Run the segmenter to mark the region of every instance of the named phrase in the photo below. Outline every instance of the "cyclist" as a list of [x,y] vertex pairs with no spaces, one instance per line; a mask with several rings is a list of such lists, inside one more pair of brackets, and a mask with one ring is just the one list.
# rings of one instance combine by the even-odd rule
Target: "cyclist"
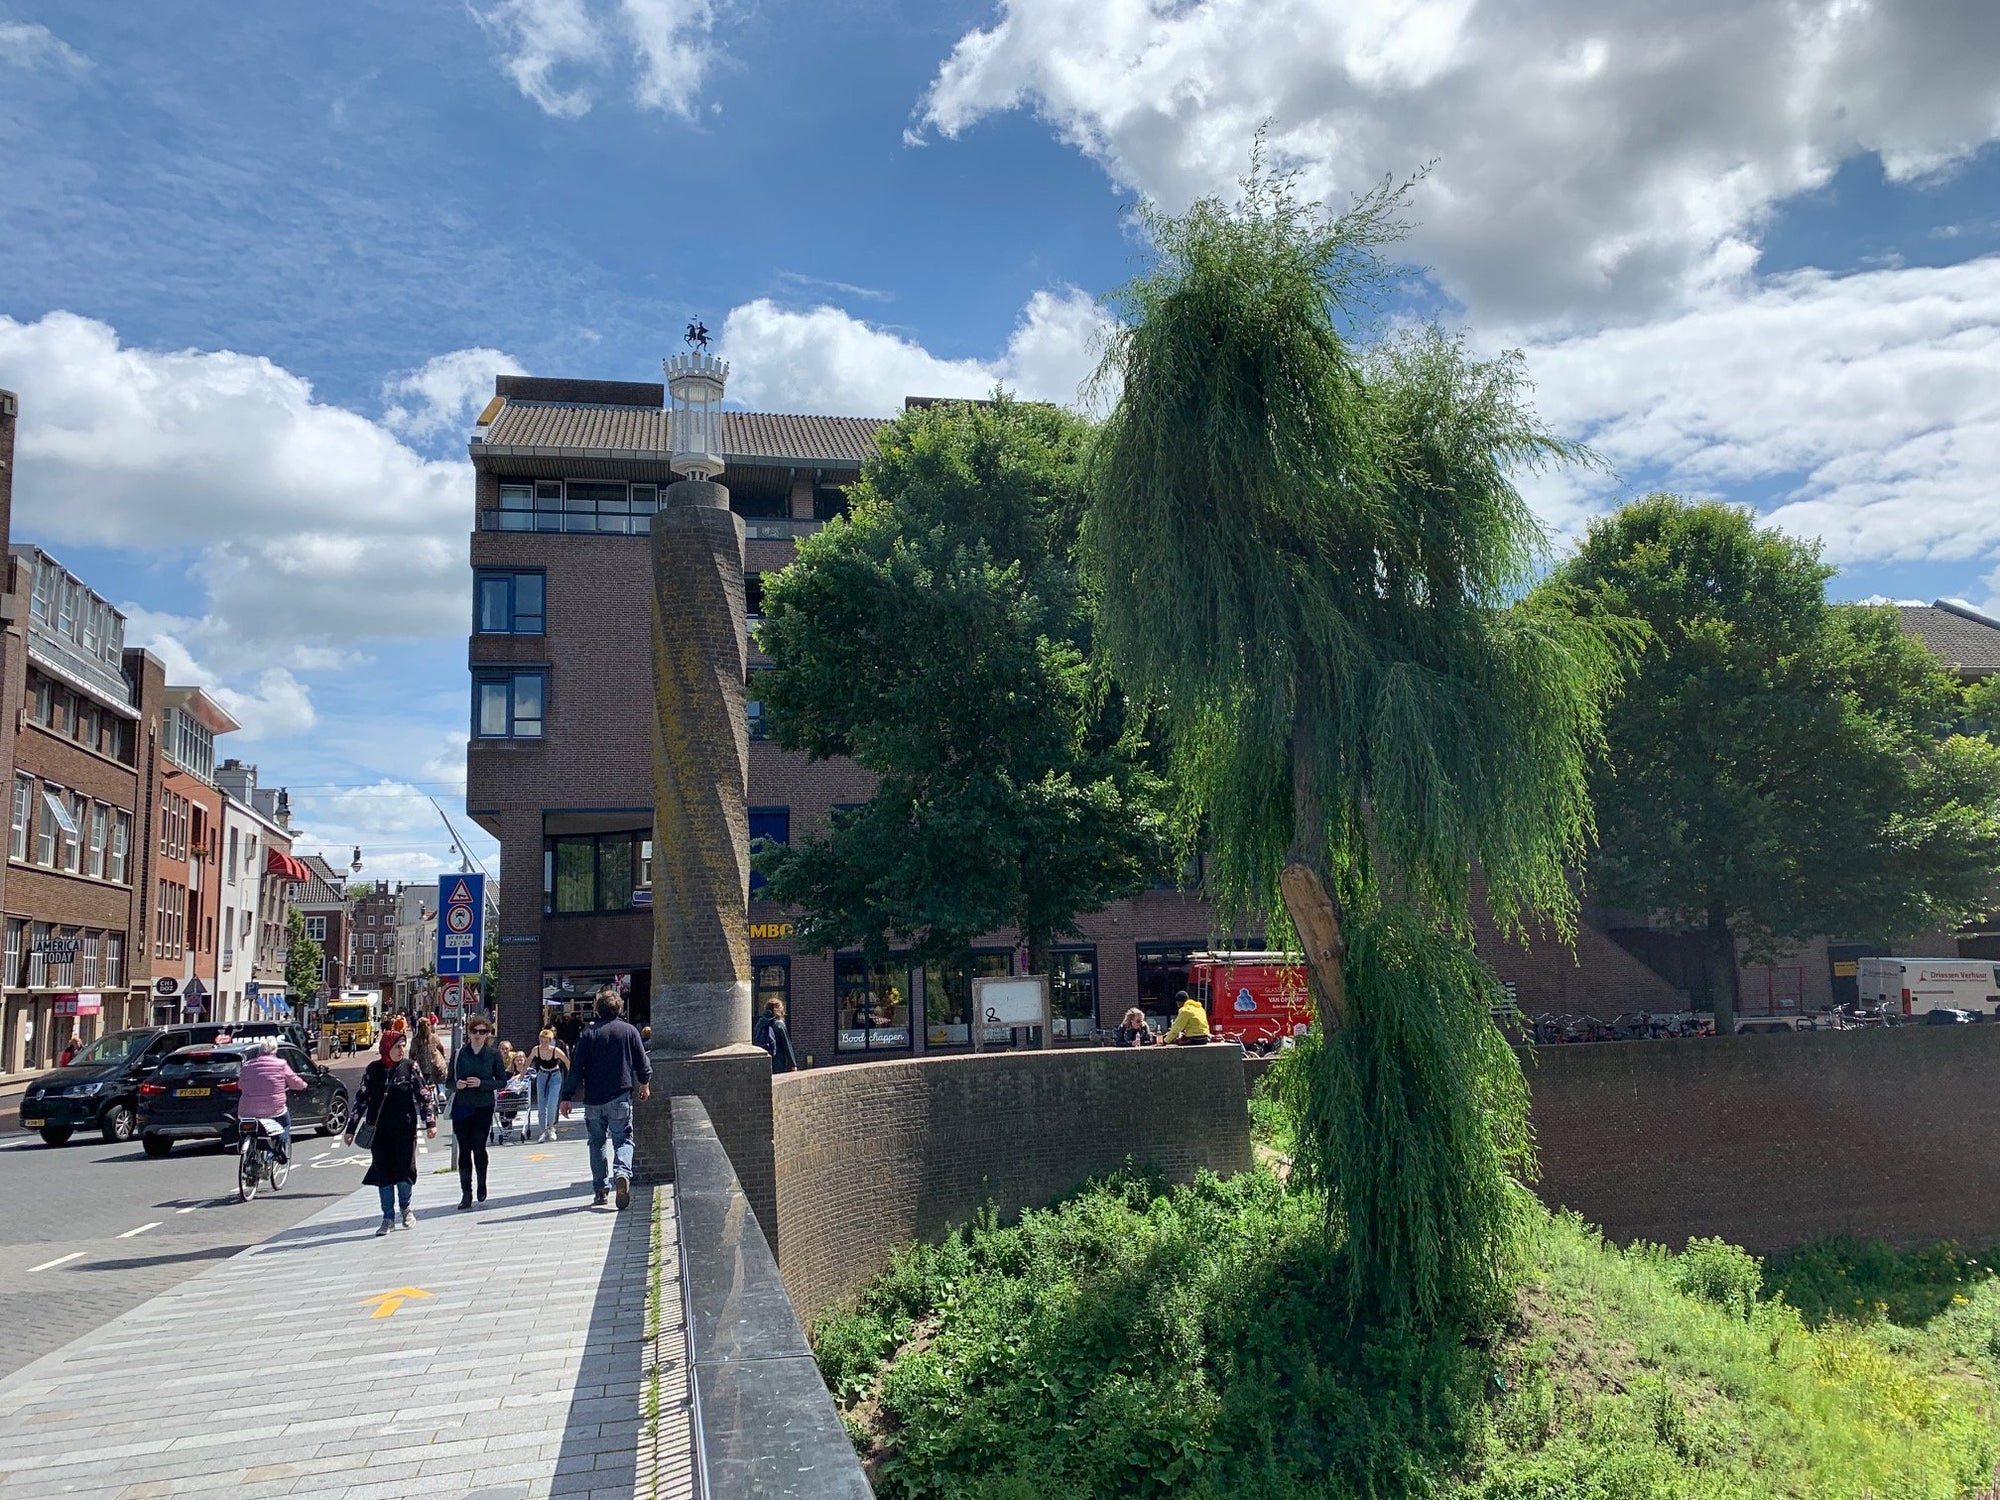
[[245,1045],[245,1058],[240,1071],[239,1121],[258,1119],[278,1119],[283,1123],[277,1158],[281,1163],[289,1161],[292,1123],[287,1094],[311,1087],[277,1053],[278,1041],[271,1037],[250,1039]]

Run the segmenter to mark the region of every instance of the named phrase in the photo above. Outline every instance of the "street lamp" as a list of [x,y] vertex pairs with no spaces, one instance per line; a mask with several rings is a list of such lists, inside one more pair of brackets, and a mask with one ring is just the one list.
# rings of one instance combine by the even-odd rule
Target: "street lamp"
[[362,852],[360,846],[356,845],[353,850],[352,859],[350,867],[351,872],[357,874],[362,870],[363,866]]

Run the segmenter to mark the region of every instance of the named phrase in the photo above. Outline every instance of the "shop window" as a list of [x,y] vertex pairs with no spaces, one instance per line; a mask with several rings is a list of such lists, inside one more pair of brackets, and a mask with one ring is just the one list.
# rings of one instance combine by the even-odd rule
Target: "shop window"
[[476,577],[476,633],[540,635],[545,633],[545,575],[539,571],[480,570]]
[[638,890],[650,890],[650,837],[633,830],[606,834],[551,836],[544,841],[544,915],[570,915],[628,910],[645,902],[634,901]]
[[1057,1039],[1088,1040],[1097,1027],[1097,960],[1095,946],[1054,949],[1050,955],[1050,1001],[1053,1037]]
[[892,954],[887,962],[871,966],[860,953],[842,953],[835,959],[836,1050],[843,1053],[909,1050],[911,1043],[909,996],[910,973],[906,954]]
[[[924,1021],[927,1047],[969,1047],[971,1043],[971,980],[1009,976],[1013,971],[1013,952],[1008,949],[980,949],[971,951],[959,964],[927,964],[924,982]],[[1005,1046],[1011,1038],[1007,1028],[987,1028],[981,1042]]]
[[[781,807],[753,807],[748,810],[748,828],[751,851],[753,855],[758,851],[761,841],[768,844],[789,845],[789,806]],[[751,876],[750,891],[752,899],[757,899],[767,882],[764,876],[753,868]]]
[[541,738],[544,732],[546,683],[546,673],[540,670],[522,671],[484,671],[474,673],[474,735],[479,738]]
[[755,962],[753,970],[753,1017],[762,1015],[770,1002],[775,1001],[783,1005],[788,1024],[790,1017],[790,961],[784,957],[760,957]]

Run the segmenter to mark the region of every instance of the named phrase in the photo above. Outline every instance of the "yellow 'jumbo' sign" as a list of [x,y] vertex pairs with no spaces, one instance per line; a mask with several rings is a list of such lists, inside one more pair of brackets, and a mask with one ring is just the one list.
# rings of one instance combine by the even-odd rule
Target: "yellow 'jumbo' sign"
[[794,933],[794,924],[790,922],[768,922],[758,923],[754,922],[749,925],[749,936],[754,939],[781,939],[790,938]]

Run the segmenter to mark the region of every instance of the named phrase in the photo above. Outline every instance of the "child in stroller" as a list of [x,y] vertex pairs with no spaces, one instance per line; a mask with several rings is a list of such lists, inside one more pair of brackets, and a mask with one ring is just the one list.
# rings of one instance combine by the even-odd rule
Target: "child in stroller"
[[496,1144],[526,1143],[530,1133],[530,1089],[528,1075],[523,1071],[515,1074],[495,1095],[495,1109],[492,1138]]

